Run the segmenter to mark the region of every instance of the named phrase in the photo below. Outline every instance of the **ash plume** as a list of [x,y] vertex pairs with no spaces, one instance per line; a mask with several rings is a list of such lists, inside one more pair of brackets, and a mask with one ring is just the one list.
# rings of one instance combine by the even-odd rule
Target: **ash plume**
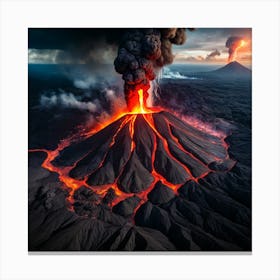
[[129,108],[131,100],[130,99],[134,97],[129,93],[133,92],[141,87],[145,89],[145,100],[147,99],[148,95],[147,91],[149,88],[150,81],[154,80],[161,67],[167,64],[171,64],[173,62],[174,56],[172,52],[172,44],[182,45],[186,40],[186,35],[185,28],[166,28],[164,29],[134,29],[127,32],[124,35],[119,46],[118,54],[114,62],[115,70],[122,75],[123,80],[125,81],[124,90],[126,100]]
[[[33,28],[29,28],[28,33],[28,38],[29,58],[32,63],[40,62],[41,63],[52,63],[60,65],[64,72],[73,82],[77,88],[85,89],[97,87],[102,81],[111,84],[122,84],[122,81],[116,73],[112,62],[115,58],[119,43],[126,29],[106,28]],[[76,67],[77,65],[81,65],[83,67]],[[73,64],[75,67],[68,67]]]
[[[89,29],[81,28],[72,28],[66,29],[62,28],[48,28],[44,29],[36,28],[29,28],[28,45],[34,57],[41,57],[41,50],[44,50],[43,54],[48,55],[47,49],[51,53],[55,53],[54,63],[65,64],[85,64],[87,70],[83,75],[74,73],[69,73],[78,88],[94,87],[101,79],[108,81],[113,80],[118,83],[118,75],[115,75],[114,67],[117,72],[121,74],[125,82],[124,89],[125,96],[129,108],[129,92],[135,90],[139,86],[143,87],[145,100],[147,100],[150,81],[154,81],[158,73],[163,66],[172,63],[174,58],[172,51],[172,45],[175,44],[179,45],[184,43],[186,39],[186,28],[168,28],[148,29],[125,28],[121,29],[107,28]],[[113,66],[112,63],[117,51],[118,53]],[[92,76],[97,77],[98,82],[91,78]],[[102,69],[101,74],[96,69]]]
[[233,61],[233,60],[235,56],[236,49],[237,49],[241,40],[243,40],[243,38],[239,36],[232,36],[228,38],[225,45],[228,49],[228,55],[229,53],[228,61],[230,61],[228,62]]

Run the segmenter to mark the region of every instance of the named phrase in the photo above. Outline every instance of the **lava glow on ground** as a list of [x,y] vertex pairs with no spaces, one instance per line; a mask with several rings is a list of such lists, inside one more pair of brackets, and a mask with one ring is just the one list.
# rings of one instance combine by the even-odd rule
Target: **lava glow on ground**
[[[186,142],[196,138],[201,144],[205,139],[200,138],[200,132],[208,135],[210,131],[203,131],[196,122],[189,121],[188,126],[193,128],[188,131],[183,133],[190,135],[190,139],[186,138],[185,142],[180,139],[177,134],[182,133],[184,128],[164,115],[157,121],[161,121],[165,129],[159,129],[159,124],[155,124],[155,114],[167,111],[160,108],[148,108],[145,101],[143,89],[138,89],[138,99],[130,106],[131,110],[128,112],[122,112],[115,116],[108,122],[81,135],[75,135],[61,141],[55,150],[37,149],[30,149],[29,152],[45,152],[47,155],[41,166],[46,169],[59,175],[59,179],[62,184],[70,190],[68,200],[70,205],[69,210],[73,211],[74,195],[75,191],[83,186],[91,189],[100,197],[99,204],[109,191],[114,193],[114,197],[108,205],[112,207],[128,197],[137,196],[142,199],[134,211],[134,215],[139,207],[148,200],[147,196],[153,189],[156,183],[160,181],[165,185],[171,189],[177,194],[178,188],[182,186],[187,180],[193,180],[197,182],[211,172],[219,172],[209,168],[209,163],[214,162],[219,163],[225,161],[229,161],[228,151],[228,146],[225,140],[226,136],[222,134],[217,136],[216,130],[207,138],[207,142],[198,152],[195,148],[190,150],[186,148]],[[94,136],[99,132],[117,121],[121,121],[119,126],[113,134],[108,146],[108,150],[103,156],[94,172],[100,170],[104,165],[109,152],[116,144],[117,138],[122,131],[127,128],[129,132],[130,142],[130,154],[128,158],[121,168],[113,183],[106,184],[92,185],[89,179],[89,175],[85,176],[81,179],[75,179],[69,175],[70,171],[74,169],[81,160],[85,159],[92,151],[82,155],[80,159],[70,166],[57,166],[52,163],[60,154],[64,149],[70,146],[77,141],[82,141]],[[119,181],[127,164],[131,159],[136,151],[137,147],[135,132],[135,123],[138,121],[140,116],[142,121],[148,127],[153,140],[153,145],[151,149],[151,168],[149,172],[153,179],[151,183],[143,190],[136,192],[132,192],[124,191],[119,185]],[[185,177],[178,183],[168,180],[169,176],[166,176],[155,167],[156,155],[159,149],[164,152],[169,161],[180,167]],[[200,173],[194,172],[186,162],[176,155],[180,152],[202,169]],[[220,156],[206,149],[207,145],[211,145],[219,147],[224,153]],[[174,144],[176,147],[177,154],[174,151]],[[232,168],[233,164],[231,164],[228,169]],[[191,132],[193,131],[197,130],[198,133]],[[209,159],[208,163],[204,158]]]

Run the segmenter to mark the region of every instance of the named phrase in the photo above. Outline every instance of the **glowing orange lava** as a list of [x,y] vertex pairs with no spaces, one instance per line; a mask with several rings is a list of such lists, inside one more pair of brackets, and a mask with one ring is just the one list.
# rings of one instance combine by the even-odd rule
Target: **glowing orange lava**
[[245,40],[244,41],[243,39],[239,41],[235,48],[232,52],[228,59],[228,62],[231,62],[236,60],[237,53],[239,49],[244,47],[247,44]]
[[[158,140],[162,143],[164,150],[170,159],[171,159],[184,169],[186,176],[185,181],[192,180],[197,181],[205,176],[210,172],[208,171],[196,178],[187,166],[172,154],[169,147],[169,143],[166,137],[172,140],[180,150],[207,168],[207,165],[190,152],[186,150],[172,132],[170,128],[171,123],[166,119],[168,126],[168,132],[169,136],[164,137],[156,127],[153,118],[152,113],[163,111],[161,108],[148,108],[146,104],[146,91],[141,88],[134,93],[134,104],[130,103],[132,110],[125,112],[120,112],[111,118],[112,119],[85,133],[75,135],[60,142],[55,150],[39,149],[32,149],[28,152],[43,152],[47,154],[46,158],[43,162],[41,166],[46,169],[52,172],[56,172],[59,176],[60,182],[65,186],[70,189],[68,200],[72,206],[74,200],[73,195],[76,190],[83,186],[90,188],[98,194],[101,200],[105,196],[110,189],[114,190],[115,197],[109,205],[112,207],[121,201],[132,196],[137,195],[141,200],[137,207],[135,208],[133,217],[141,205],[147,201],[148,195],[158,181],[160,181],[175,192],[178,195],[178,190],[183,184],[173,184],[156,171],[154,164],[157,150]],[[88,177],[78,180],[70,177],[69,172],[76,166],[80,159],[71,166],[61,167],[57,167],[51,163],[60,153],[63,150],[74,142],[85,139],[95,134],[104,128],[122,117],[124,117],[119,127],[112,137],[109,146],[109,151],[116,143],[116,137],[123,128],[128,124],[129,133],[131,141],[130,155],[120,172],[112,184],[97,186],[91,186],[87,183]],[[154,133],[153,136],[153,143],[151,159],[153,182],[143,191],[136,194],[133,193],[126,193],[120,190],[117,183],[127,163],[135,152],[136,146],[134,137],[137,114],[142,114],[146,123]],[[108,153],[107,150],[94,172],[103,166]],[[227,151],[228,147],[225,141],[225,135],[219,138]],[[242,42],[240,47],[246,43]],[[88,155],[86,153],[82,159]],[[69,210],[73,210],[71,205]],[[175,128],[179,130],[182,128]]]

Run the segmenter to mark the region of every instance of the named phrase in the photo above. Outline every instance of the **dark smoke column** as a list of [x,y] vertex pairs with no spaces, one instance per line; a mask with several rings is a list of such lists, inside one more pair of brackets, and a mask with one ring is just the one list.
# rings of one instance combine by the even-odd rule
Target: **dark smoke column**
[[125,96],[129,112],[134,110],[133,109],[139,105],[138,89],[143,89],[144,106],[146,106],[146,101],[148,97],[148,90],[150,87],[150,81],[154,80],[161,67],[167,64],[172,64],[174,57],[172,53],[172,44],[177,44],[179,45],[184,43],[186,39],[186,35],[185,28],[167,28],[163,29],[132,29],[126,33],[123,37],[118,51],[118,55],[114,62],[115,68],[118,73],[122,74],[122,77],[125,82],[124,89]]
[[242,37],[236,36],[232,36],[228,38],[225,45],[228,49],[229,56],[228,58],[228,62],[230,62],[234,61],[236,57],[236,53],[239,48],[243,46],[244,46],[244,41]]

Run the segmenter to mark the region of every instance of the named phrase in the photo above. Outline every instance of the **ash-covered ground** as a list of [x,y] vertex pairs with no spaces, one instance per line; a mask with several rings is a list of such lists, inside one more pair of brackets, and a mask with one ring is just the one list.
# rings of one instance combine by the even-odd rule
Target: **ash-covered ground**
[[[158,105],[202,123],[207,123],[212,130],[229,135],[225,140],[229,147],[227,151],[231,160],[230,168],[212,172],[197,181],[191,180],[182,183],[175,192],[161,183],[157,183],[140,204],[142,197],[132,195],[112,206],[112,200],[116,194],[110,191],[102,198],[90,188],[82,187],[69,200],[69,189],[61,181],[57,172],[52,172],[41,166],[46,159],[47,154],[43,152],[29,152],[29,251],[36,251],[160,251],[251,251],[251,78],[244,79],[210,75],[194,75],[194,72],[213,70],[218,67],[196,69],[192,67],[174,65],[166,69],[160,84],[159,96],[156,101]],[[112,112],[112,102],[121,99],[121,86],[112,87],[110,83],[73,80],[67,69],[52,65],[29,65],[29,149],[40,149],[55,150],[61,140],[85,128],[98,124]],[[72,170],[74,177],[89,173],[94,163],[94,153],[88,162],[84,161]],[[76,157],[82,152],[74,147],[70,153],[66,151],[61,157],[57,157],[56,162],[71,162],[72,156]],[[173,169],[173,176],[178,170],[172,164],[169,168],[158,163],[163,174]],[[134,188],[134,183],[128,186],[123,179],[122,188],[127,192]],[[212,149],[212,146],[199,144],[202,150]],[[152,183],[148,173],[144,173],[143,181],[147,180]],[[108,180],[106,170],[102,173],[102,178]],[[93,138],[92,145],[96,145],[97,138]]]

